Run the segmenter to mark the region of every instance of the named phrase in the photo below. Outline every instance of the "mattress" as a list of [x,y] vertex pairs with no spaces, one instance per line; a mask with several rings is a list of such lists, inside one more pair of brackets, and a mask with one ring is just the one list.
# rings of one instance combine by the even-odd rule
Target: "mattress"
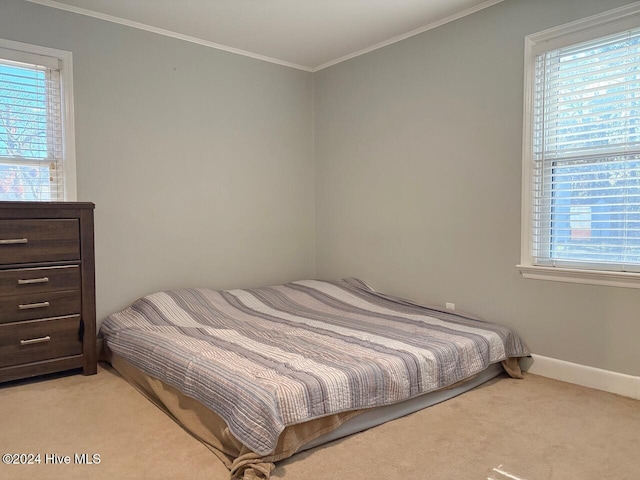
[[[222,419],[230,435],[257,458],[275,458],[284,433],[297,425],[311,425],[314,420],[341,419],[361,411],[398,404],[454,385],[477,375],[491,365],[528,355],[525,345],[511,329],[459,313],[428,307],[377,292],[360,280],[345,279],[337,281],[308,280],[255,289],[220,291],[205,289],[189,289],[160,292],[141,298],[126,309],[108,317],[100,328],[108,349],[138,370],[204,405]],[[516,367],[510,373],[519,375]]]
[[402,417],[453,398],[489,381],[502,374],[506,373],[501,363],[491,365],[481,372],[469,379],[459,382],[453,386],[432,392],[399,403],[362,411],[356,416],[346,421],[334,430],[328,432],[310,441],[301,447],[298,451],[311,449],[324,444],[368,429]]
[[504,373],[506,366],[494,364],[471,378],[444,389],[433,392],[393,405],[332,415],[286,428],[280,436],[277,447],[271,454],[264,456],[254,453],[231,434],[225,421],[204,405],[163,382],[146,374],[107,349],[104,360],[112,364],[119,374],[183,428],[215,454],[229,470],[232,478],[245,480],[268,479],[275,466],[275,462],[288,458],[295,454],[385,423],[447,400],[470,390]]

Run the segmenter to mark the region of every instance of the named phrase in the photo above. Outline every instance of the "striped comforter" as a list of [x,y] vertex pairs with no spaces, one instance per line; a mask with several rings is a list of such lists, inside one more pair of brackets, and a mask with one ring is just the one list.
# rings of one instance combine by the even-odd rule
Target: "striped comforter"
[[160,292],[143,297],[126,309],[107,318],[100,327],[107,345],[114,352],[147,374],[163,381],[204,404],[225,420],[234,436],[257,454],[267,455],[275,449],[278,437],[285,427],[339,412],[391,404],[450,385],[478,373],[491,364],[508,358],[529,355],[519,336],[507,328],[449,312],[431,309],[376,292],[359,280],[348,279],[332,282],[308,280],[264,288],[222,291],[191,289]]

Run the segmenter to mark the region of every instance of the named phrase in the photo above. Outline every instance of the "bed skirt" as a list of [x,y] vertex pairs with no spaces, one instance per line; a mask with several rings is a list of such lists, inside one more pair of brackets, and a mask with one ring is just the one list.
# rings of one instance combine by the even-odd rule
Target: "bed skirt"
[[[270,478],[271,473],[275,467],[274,463],[289,457],[298,452],[390,420],[389,418],[373,422],[367,420],[356,429],[337,435],[330,434],[337,431],[348,421],[364,413],[371,414],[371,409],[352,411],[331,415],[303,423],[287,427],[279,437],[276,449],[270,454],[266,456],[256,454],[236,439],[230,432],[224,420],[200,402],[185,395],[175,388],[142,372],[119,356],[112,353],[105,348],[103,356],[120,375],[193,436],[213,452],[229,470],[231,479],[254,480],[265,480]],[[516,358],[511,358],[501,363],[504,369],[511,377],[522,378],[521,372]],[[470,378],[442,390],[459,390],[448,397],[452,397],[475,386],[472,381],[478,376]],[[416,408],[394,416],[394,418],[416,411]],[[471,384],[465,389],[458,388],[467,383]],[[497,370],[491,378],[501,372]],[[432,403],[439,403],[443,398]]]

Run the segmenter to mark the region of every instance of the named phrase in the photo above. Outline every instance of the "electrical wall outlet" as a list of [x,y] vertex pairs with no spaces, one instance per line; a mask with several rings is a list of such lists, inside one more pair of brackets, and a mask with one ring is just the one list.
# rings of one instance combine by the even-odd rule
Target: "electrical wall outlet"
[[446,307],[446,308],[451,310],[455,310],[455,303],[448,302],[447,301],[445,305]]

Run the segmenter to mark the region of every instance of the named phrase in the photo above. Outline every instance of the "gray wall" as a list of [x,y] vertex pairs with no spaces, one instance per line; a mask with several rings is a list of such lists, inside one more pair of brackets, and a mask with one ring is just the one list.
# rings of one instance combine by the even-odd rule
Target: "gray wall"
[[621,0],[510,0],[404,41],[319,72],[313,75],[145,32],[17,0],[0,1],[0,37],[73,51],[79,200],[96,202],[97,295],[99,319],[146,293],[161,289],[196,285],[227,288],[275,283],[306,277],[359,276],[381,290],[430,303],[456,302],[457,307],[518,329],[534,353],[640,376],[640,291],[629,289],[523,280],[515,268],[520,256],[520,221],[523,36],[629,2]]
[[162,289],[189,286],[227,288],[283,282],[313,276],[314,220],[312,112],[312,78],[311,74],[91,18],[17,0],[0,1],[0,37],[73,52],[78,192],[78,200],[95,202],[98,319],[129,304],[139,296]]
[[640,290],[525,280],[515,267],[520,257],[521,158],[524,36],[628,3],[623,1],[581,0],[507,0],[502,3],[420,35],[316,73],[314,78],[315,100],[316,186],[316,273],[321,277],[358,276],[383,291],[430,303],[456,302],[456,307],[516,328],[536,354],[640,376]]

